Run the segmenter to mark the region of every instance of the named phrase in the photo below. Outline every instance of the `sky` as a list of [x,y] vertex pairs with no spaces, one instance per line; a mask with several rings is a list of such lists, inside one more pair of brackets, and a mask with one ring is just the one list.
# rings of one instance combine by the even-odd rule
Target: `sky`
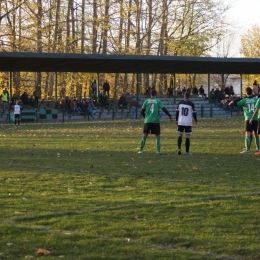
[[236,35],[234,39],[234,45],[233,42],[230,51],[229,57],[242,57],[239,53],[240,43],[240,36],[246,33],[248,29],[249,29],[255,24],[260,26],[260,0],[225,0],[224,2],[231,5],[232,7],[228,13],[230,18],[233,22],[236,27],[235,29]]

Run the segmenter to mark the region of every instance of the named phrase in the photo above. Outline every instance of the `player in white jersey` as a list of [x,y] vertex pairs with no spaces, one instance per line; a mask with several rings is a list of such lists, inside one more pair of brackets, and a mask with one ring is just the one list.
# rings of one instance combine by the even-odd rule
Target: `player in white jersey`
[[176,123],[178,127],[178,134],[179,132],[178,141],[178,154],[181,155],[181,148],[183,132],[185,131],[186,140],[185,144],[186,148],[186,155],[191,155],[191,154],[189,150],[190,146],[190,136],[192,133],[192,119],[193,117],[197,125],[197,117],[194,103],[189,100],[190,96],[190,92],[186,91],[184,94],[184,100],[180,101],[177,106],[176,113]]
[[14,112],[15,124],[16,126],[18,122],[18,127],[20,124],[20,120],[21,108],[19,104],[19,100],[17,98],[16,103],[14,106]]

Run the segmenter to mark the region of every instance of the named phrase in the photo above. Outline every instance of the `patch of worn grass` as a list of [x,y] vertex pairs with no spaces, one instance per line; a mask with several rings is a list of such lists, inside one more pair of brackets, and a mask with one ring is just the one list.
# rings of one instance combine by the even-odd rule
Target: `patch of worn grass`
[[0,126],[1,143],[0,204],[0,259],[37,259],[41,257],[35,254],[37,248],[45,248],[53,253],[47,259],[237,259],[260,259],[259,241],[260,200],[259,169],[260,157],[253,155],[254,145],[252,143],[252,153],[247,155],[238,154],[244,147],[244,132],[243,119],[239,117],[228,118],[200,119],[198,127],[194,127],[191,145],[192,156],[177,156],[177,136],[175,124],[163,119],[161,140],[163,156],[155,154],[155,138],[151,135],[147,140],[143,155],[137,154],[142,133],[143,121],[121,121],[56,124],[24,124],[20,128],[9,125]]

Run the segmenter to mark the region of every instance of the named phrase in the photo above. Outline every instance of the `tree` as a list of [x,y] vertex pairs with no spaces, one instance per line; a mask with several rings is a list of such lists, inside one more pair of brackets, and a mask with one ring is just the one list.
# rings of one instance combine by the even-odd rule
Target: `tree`
[[241,43],[240,54],[245,57],[248,58],[260,58],[260,27],[256,25],[255,25],[245,33],[241,38]]
[[[241,43],[240,54],[246,58],[260,58],[260,27],[256,25],[255,25],[245,33],[241,38]],[[260,75],[248,75],[247,80],[247,84],[252,84],[255,80],[259,82],[260,82]]]
[[[0,51],[19,51],[42,52],[109,54],[164,55],[207,56],[211,48],[225,36],[226,26],[225,13],[229,8],[220,0],[164,0],[160,1],[150,0],[94,0],[90,1],[82,0],[40,0],[34,1],[11,0],[7,1],[0,1]],[[130,74],[119,74],[114,77],[114,87],[119,87],[119,91],[130,91],[135,89],[136,77]],[[65,73],[58,75],[61,80],[60,88],[64,88],[65,82],[71,82],[66,89],[72,93],[72,86],[88,82],[89,75],[81,76]],[[166,89],[171,77],[167,75],[147,75],[142,76],[141,80],[146,86],[155,84],[160,86],[162,91]],[[37,86],[42,86],[46,93],[52,95],[54,80],[52,73],[40,73],[37,78]],[[118,89],[111,89],[111,93],[117,93]],[[23,72],[16,78],[23,77]]]

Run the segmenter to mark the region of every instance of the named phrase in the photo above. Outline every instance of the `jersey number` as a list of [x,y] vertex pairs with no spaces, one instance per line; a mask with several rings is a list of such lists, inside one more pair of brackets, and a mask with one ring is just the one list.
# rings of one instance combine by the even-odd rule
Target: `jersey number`
[[189,109],[187,108],[182,108],[182,116],[187,116],[188,114]]
[[255,110],[254,105],[255,104],[249,104],[248,107],[249,112],[253,112]]
[[153,113],[154,111],[154,104],[152,104],[150,108],[150,112]]

